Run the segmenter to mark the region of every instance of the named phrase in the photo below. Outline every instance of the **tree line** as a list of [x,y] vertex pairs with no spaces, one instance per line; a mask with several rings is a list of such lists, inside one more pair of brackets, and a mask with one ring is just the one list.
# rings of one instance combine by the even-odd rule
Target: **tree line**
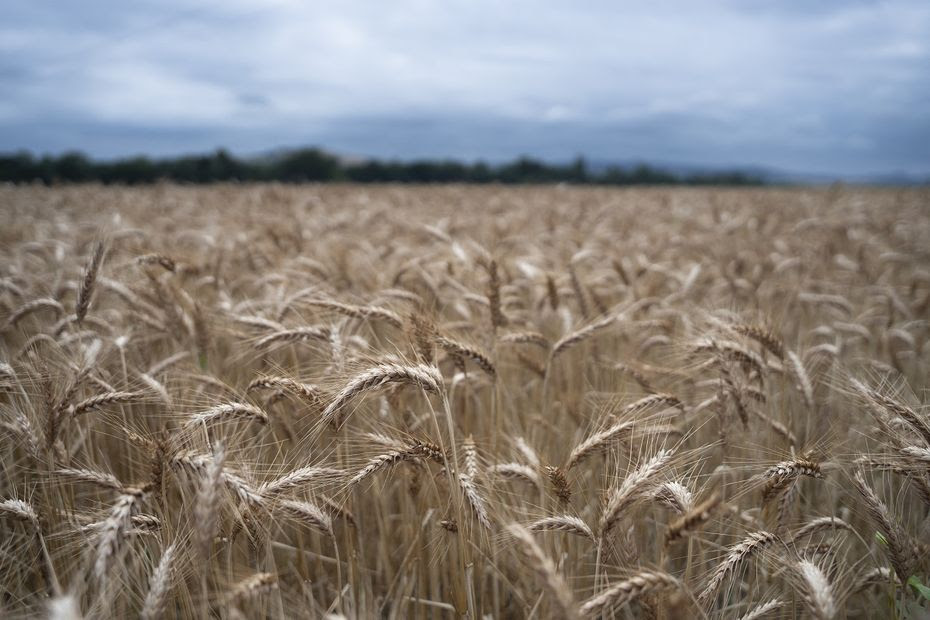
[[567,164],[553,164],[524,156],[508,163],[493,165],[481,162],[465,163],[449,160],[384,161],[375,159],[359,161],[346,160],[318,148],[305,148],[270,156],[250,158],[237,157],[222,149],[206,155],[154,159],[142,156],[105,161],[95,160],[79,152],[37,157],[28,152],[0,154],[0,182],[53,184],[60,183],[148,184],[164,180],[185,183],[242,182],[269,181],[290,182],[429,183],[561,183],[619,185],[759,185],[764,183],[763,178],[737,171],[679,174],[644,164],[629,167],[611,166],[595,173],[581,157]]

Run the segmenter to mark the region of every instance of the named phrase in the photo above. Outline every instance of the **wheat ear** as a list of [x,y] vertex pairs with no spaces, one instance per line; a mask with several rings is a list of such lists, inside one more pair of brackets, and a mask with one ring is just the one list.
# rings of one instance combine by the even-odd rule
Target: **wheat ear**
[[539,576],[557,603],[561,611],[561,617],[570,619],[577,617],[577,610],[572,593],[566,582],[557,569],[555,564],[537,543],[528,529],[516,523],[512,523],[506,527],[508,531],[518,542],[521,551],[529,561],[533,569]]
[[611,610],[628,604],[635,601],[645,595],[671,589],[684,590],[682,583],[674,577],[665,573],[653,571],[643,571],[631,577],[613,585],[601,593],[589,599],[581,605],[580,612],[583,617],[597,617]]
[[323,420],[336,426],[341,425],[342,421],[340,414],[341,410],[351,401],[358,396],[368,391],[393,383],[413,385],[430,392],[441,392],[443,382],[441,374],[435,367],[421,364],[413,366],[386,363],[380,364],[353,377],[326,408],[322,415]]

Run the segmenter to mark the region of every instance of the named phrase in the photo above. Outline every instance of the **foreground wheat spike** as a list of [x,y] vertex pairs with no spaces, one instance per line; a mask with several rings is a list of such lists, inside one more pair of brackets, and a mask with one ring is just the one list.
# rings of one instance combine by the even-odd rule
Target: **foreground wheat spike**
[[930,446],[930,421],[925,414],[920,416],[915,410],[896,399],[890,397],[873,388],[867,386],[860,381],[853,379],[851,384],[875,406],[893,416],[897,416],[906,422],[926,443]]
[[766,503],[782,493],[801,476],[807,476],[815,478],[823,478],[820,464],[807,458],[798,458],[793,460],[783,461],[769,468],[762,476],[766,481],[762,493],[762,502]]
[[76,303],[75,317],[76,323],[81,323],[88,311],[98,273],[103,261],[106,251],[106,245],[101,241],[95,244],[91,260],[86,269],[80,287]]
[[493,529],[491,521],[484,498],[480,494],[472,478],[463,473],[456,477],[467,504],[480,524],[487,530]]
[[175,570],[175,558],[177,547],[175,542],[165,549],[157,566],[151,577],[148,593],[145,598],[140,616],[142,620],[157,620],[164,617],[167,604],[167,596],[170,591]]
[[722,498],[719,491],[715,491],[706,499],[683,514],[678,518],[670,523],[666,536],[666,545],[693,531],[708,521],[721,502]]
[[901,453],[925,466],[930,466],[930,448],[915,446],[906,446],[901,449]]
[[243,579],[233,586],[228,596],[229,602],[243,602],[257,597],[273,589],[277,588],[278,584],[277,575],[270,573],[257,573]]
[[471,478],[477,478],[479,471],[477,447],[472,436],[468,435],[465,439],[462,444],[464,459],[464,473]]
[[312,503],[304,501],[288,500],[281,500],[275,504],[276,509],[280,510],[292,516],[318,530],[323,532],[333,539],[335,538],[331,518],[324,510]]
[[356,485],[380,470],[400,462],[422,459],[430,459],[439,463],[444,463],[444,453],[438,446],[418,441],[412,441],[401,449],[387,452],[377,456],[372,459],[347,482],[349,487]]
[[276,332],[284,332],[288,329],[281,323],[261,316],[251,315],[233,315],[229,318],[236,322],[260,330],[266,330]]
[[135,401],[144,397],[144,392],[130,391],[110,391],[90,397],[71,406],[69,410],[71,416],[75,417],[87,412],[110,404],[125,403]]
[[342,477],[345,473],[344,470],[322,466],[309,466],[296,469],[274,480],[265,483],[260,487],[259,492],[265,495],[273,495],[297,489],[310,483],[323,479],[334,479]]
[[541,468],[541,462],[537,453],[527,442],[525,438],[521,436],[519,436],[514,439],[514,444],[516,448],[521,454],[526,462],[531,466],[537,469]]
[[176,262],[168,256],[156,253],[150,253],[148,254],[140,255],[136,257],[135,261],[137,264],[146,266],[151,265],[158,265],[167,271],[171,272],[175,272],[177,268]]
[[780,359],[784,358],[785,350],[782,340],[769,330],[761,326],[748,324],[738,324],[731,326],[733,330],[756,341],[771,353]]
[[596,433],[580,443],[573,449],[568,459],[567,468],[570,469],[580,463],[590,455],[606,449],[615,442],[630,435],[632,431],[633,425],[632,421],[616,423],[603,431]]
[[443,383],[441,374],[435,367],[424,365],[410,366],[386,363],[380,364],[353,377],[326,408],[321,416],[325,422],[339,426],[342,422],[341,410],[356,397],[366,392],[394,383],[412,385],[428,391],[437,393],[441,392]]
[[508,532],[517,540],[519,548],[529,561],[533,569],[540,576],[550,593],[558,604],[563,618],[574,618],[578,616],[572,592],[553,562],[536,542],[528,529],[516,523],[512,523],[507,526]]
[[0,502],[0,514],[4,514],[16,519],[29,522],[36,527],[39,523],[37,515],[32,506],[22,500],[16,499],[6,499]]
[[833,530],[840,530],[853,531],[853,529],[848,523],[837,517],[828,516],[816,518],[806,523],[795,531],[791,541],[796,541],[808,536],[812,536],[818,533]]
[[48,618],[51,620],[82,620],[84,617],[81,612],[80,605],[74,594],[61,594],[49,600],[47,605],[48,611]]
[[581,605],[580,612],[583,617],[593,618],[614,609],[631,603],[646,595],[666,590],[683,590],[684,587],[680,581],[674,577],[665,573],[653,571],[643,571],[611,586],[603,592],[592,597]]
[[690,512],[693,506],[693,495],[689,488],[680,482],[675,481],[671,481],[663,484],[658,487],[654,494],[655,499],[660,503],[680,514]]
[[7,318],[3,329],[5,330],[16,325],[22,319],[32,313],[44,309],[51,309],[58,315],[66,313],[63,307],[56,299],[44,297],[38,298],[24,304],[12,312]]
[[868,570],[858,576],[853,586],[852,591],[854,593],[875,585],[887,585],[893,583],[895,578],[894,573],[889,567],[877,567]]
[[490,466],[487,470],[488,475],[497,476],[502,478],[520,480],[530,483],[538,488],[542,486],[542,482],[536,469],[520,463],[501,463]]
[[278,344],[299,342],[315,340],[324,342],[328,342],[330,336],[329,330],[314,326],[303,327],[276,331],[261,338],[255,343],[255,348],[262,349]]
[[559,500],[563,504],[569,504],[572,494],[572,490],[569,482],[563,470],[559,467],[548,465],[545,469],[546,474],[555,493]]
[[550,353],[550,359],[553,360],[572,347],[588,339],[598,332],[608,327],[617,321],[616,315],[609,315],[591,324],[566,335],[554,344]]
[[94,567],[94,575],[101,583],[105,581],[112,563],[118,555],[127,530],[132,526],[132,516],[138,511],[145,496],[143,491],[136,489],[132,489],[120,495],[110,512],[101,529],[96,548],[96,557]]
[[403,320],[398,314],[389,309],[376,306],[363,306],[346,304],[328,300],[307,300],[302,303],[309,305],[329,309],[351,317],[362,319],[371,319],[380,320],[400,329],[403,325]]
[[444,336],[441,336],[436,339],[437,344],[452,356],[461,359],[470,359],[483,371],[493,379],[496,378],[497,373],[496,368],[488,355],[473,345],[463,343]]
[[803,599],[811,615],[818,620],[830,620],[836,616],[838,610],[831,583],[820,567],[808,560],[801,560],[796,565],[797,572],[801,578],[804,595]]
[[319,387],[315,385],[306,383],[302,383],[286,377],[265,376],[257,378],[250,382],[246,388],[246,393],[261,389],[282,389],[291,392],[300,396],[312,403],[318,403],[322,397],[322,393]]
[[519,344],[531,344],[545,349],[549,349],[550,343],[541,333],[533,331],[524,331],[522,332],[513,332],[500,336],[499,341],[504,343]]
[[216,444],[213,449],[213,457],[207,465],[205,473],[200,480],[194,510],[194,515],[196,520],[195,537],[195,545],[204,561],[208,561],[214,538],[219,509],[220,489],[226,452],[222,444]]
[[529,531],[538,532],[555,531],[571,533],[588,539],[596,543],[595,535],[592,530],[583,520],[578,517],[570,515],[555,515],[537,520],[525,526]]
[[787,351],[788,367],[794,375],[799,389],[808,408],[813,407],[814,403],[813,390],[813,386],[803,363],[799,356],[793,351]]
[[247,403],[229,402],[214,406],[204,411],[193,414],[185,424],[185,428],[192,428],[214,422],[241,419],[254,421],[262,425],[267,424],[269,416],[264,411],[253,405]]
[[[266,506],[266,500],[263,495],[254,490],[251,485],[238,475],[227,470],[220,470],[220,477],[226,486],[242,501],[254,507],[261,508]],[[212,455],[198,453],[191,451],[183,451],[173,456],[170,461],[170,465],[174,468],[189,472],[199,478],[207,476],[213,459]]]
[[655,484],[655,479],[672,459],[673,452],[666,450],[660,450],[650,459],[642,464],[626,476],[621,484],[612,488],[608,494],[608,500],[601,519],[601,531],[604,535],[612,528],[623,515],[626,509],[641,499],[647,497]]
[[86,469],[64,468],[55,471],[57,474],[74,481],[79,482],[84,482],[115,491],[122,492],[124,488],[123,483],[110,473]]
[[701,605],[706,607],[713,599],[726,578],[731,575],[746,561],[769,546],[780,541],[776,535],[768,532],[760,531],[751,534],[739,543],[729,549],[728,553],[712,574],[703,590],[698,597],[698,601]]
[[771,599],[758,605],[748,612],[739,618],[739,620],[758,620],[762,618],[767,614],[784,606],[786,602],[776,598],[777,599]]
[[861,471],[856,471],[853,477],[857,489],[865,503],[865,507],[870,517],[884,536],[886,541],[891,563],[898,577],[902,582],[906,582],[912,573],[916,562],[915,551],[909,536],[891,514],[887,507],[867,484]]

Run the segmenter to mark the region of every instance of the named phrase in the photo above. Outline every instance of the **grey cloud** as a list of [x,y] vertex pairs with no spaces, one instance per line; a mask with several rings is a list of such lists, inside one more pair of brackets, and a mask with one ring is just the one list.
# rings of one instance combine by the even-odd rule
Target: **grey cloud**
[[760,165],[843,174],[892,171],[928,173],[930,165],[930,35],[930,6],[920,1],[824,3],[743,1],[573,4],[516,0],[504,4],[482,0],[367,2],[324,5],[289,0],[136,3],[90,2],[79,5],[17,1],[0,33],[0,84],[7,95],[0,105],[0,149],[83,150],[103,156],[142,152],[164,154],[226,146],[244,152],[309,142],[361,155],[505,158],[522,153],[563,160],[578,153],[602,159],[676,161],[705,165]]

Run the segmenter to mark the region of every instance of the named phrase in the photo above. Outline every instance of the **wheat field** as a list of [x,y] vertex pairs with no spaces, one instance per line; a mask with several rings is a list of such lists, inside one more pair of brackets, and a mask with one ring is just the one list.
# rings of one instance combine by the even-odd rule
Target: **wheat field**
[[0,617],[123,618],[920,618],[930,613],[930,414],[926,405],[930,359],[930,191],[888,189],[662,189],[229,185],[202,188],[161,185],[144,188],[0,187],[0,433]]

